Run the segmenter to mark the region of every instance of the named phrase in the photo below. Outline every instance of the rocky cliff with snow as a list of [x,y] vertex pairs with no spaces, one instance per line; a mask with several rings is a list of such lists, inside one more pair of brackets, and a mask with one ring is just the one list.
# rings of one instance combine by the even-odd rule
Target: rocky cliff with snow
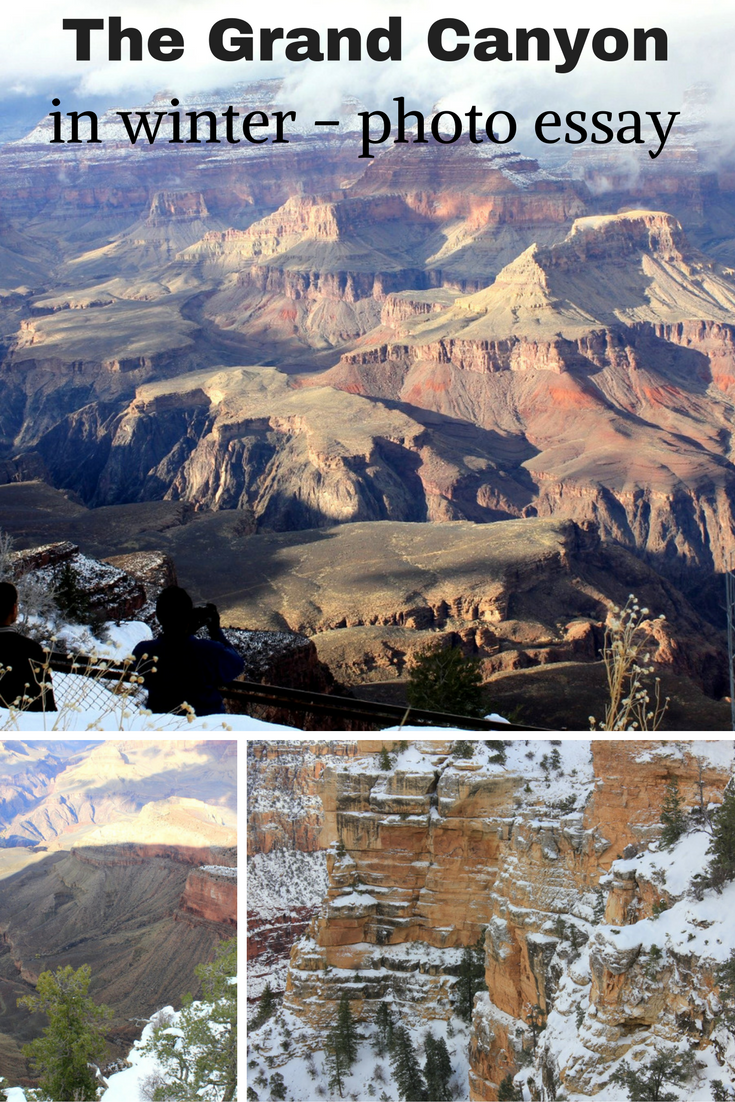
[[[251,1039],[251,1059],[280,1069],[294,1098],[309,1098],[324,1079],[323,1042],[345,994],[363,1037],[374,1038],[377,1009],[386,1002],[422,1051],[428,1029],[447,1040],[455,1069],[454,1097],[494,1101],[504,1080],[525,1098],[578,1100],[629,1096],[611,1077],[632,1069],[644,1076],[661,1054],[686,1068],[671,1097],[709,1099],[734,1081],[733,1044],[722,1017],[723,997],[717,973],[735,949],[730,916],[734,887],[698,889],[691,877],[707,868],[711,823],[733,770],[733,743],[639,741],[513,741],[503,749],[475,741],[472,757],[449,742],[410,742],[385,769],[372,747],[357,748],[358,757],[332,760],[321,776],[322,844],[327,845],[328,889],[309,928],[292,949],[282,1007]],[[481,939],[482,974],[467,1027],[457,1016],[466,953]],[[662,804],[675,781],[685,810],[684,833],[673,848],[660,846]],[[363,1085],[380,1064],[374,1083],[391,1090],[386,1062],[364,1045],[359,1057]],[[375,1096],[355,1079],[348,1080],[357,1097]],[[258,803],[268,802],[262,786]]]

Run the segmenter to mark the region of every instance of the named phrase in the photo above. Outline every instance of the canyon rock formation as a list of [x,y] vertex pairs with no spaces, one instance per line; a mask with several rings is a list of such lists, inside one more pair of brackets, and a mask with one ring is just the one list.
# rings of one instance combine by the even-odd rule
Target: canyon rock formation
[[[733,526],[732,420],[735,178],[723,163],[713,167],[696,94],[665,152],[652,168],[632,153],[636,168],[575,153],[568,166],[543,164],[514,150],[469,143],[385,144],[368,164],[355,155],[358,104],[341,104],[339,132],[316,135],[295,124],[283,145],[131,145],[114,110],[100,118],[101,147],[49,146],[48,117],[25,138],[0,149],[0,313],[4,335],[0,368],[0,481],[9,524],[26,545],[68,538],[86,554],[110,558],[143,551],[172,553],[182,585],[200,587],[203,545],[210,575],[237,577],[232,605],[242,604],[243,560],[250,561],[275,533],[303,532],[302,546],[319,548],[321,530],[389,522],[437,529],[449,549],[453,524],[546,519],[596,525],[604,543],[628,549],[684,592],[711,623],[721,628],[721,574],[727,563]],[[323,653],[356,681],[399,667],[421,642],[406,599],[404,638],[325,638]],[[288,94],[276,80],[185,98],[194,109],[282,110]],[[534,650],[571,661],[598,653],[600,640],[572,638],[546,646],[548,632],[523,626]],[[265,600],[258,628],[294,627],[291,608]],[[512,673],[530,657],[494,659],[488,650],[487,674]],[[373,536],[349,545],[355,565],[370,553]],[[679,653],[700,651],[695,637]],[[716,673],[706,691],[720,696]],[[147,109],[168,105],[162,94]]]
[[17,1009],[15,1000],[31,991],[41,971],[55,971],[58,966],[89,964],[93,973],[92,994],[115,1008],[110,1045],[114,1056],[123,1056],[139,1032],[138,1019],[198,988],[193,966],[211,960],[219,940],[232,937],[236,926],[236,745],[228,741],[62,740],[5,741],[0,746],[0,1054],[5,1073],[28,1081],[29,1069],[20,1048],[45,1022],[44,1016]]
[[[301,1032],[296,1052],[276,1054],[274,1067],[309,1054],[335,1020],[339,1000],[346,993],[353,1015],[368,1027],[383,1001],[410,1027],[444,1024],[454,1015],[463,950],[483,938],[486,989],[475,996],[470,1032],[469,1098],[492,1102],[503,1078],[527,1066],[528,1088],[539,1092],[541,1080],[571,1099],[610,1098],[609,1075],[632,1057],[644,1069],[651,1054],[685,1037],[694,1054],[697,1082],[732,1076],[735,1070],[717,1015],[716,967],[735,947],[728,917],[733,885],[720,898],[711,889],[700,904],[687,891],[691,876],[706,867],[709,836],[702,828],[701,809],[716,807],[732,774],[732,743],[629,741],[512,742],[502,763],[494,745],[475,741],[473,757],[462,757],[448,740],[385,744],[396,751],[390,769],[382,768],[372,746],[357,749],[359,757],[331,761],[320,782],[329,879],[326,894],[309,928],[292,950],[283,1005],[284,1019]],[[691,831],[671,852],[658,847],[661,808],[668,783],[676,779]],[[255,774],[252,781],[262,804],[268,799]],[[533,1035],[534,1013],[546,1029]],[[277,1052],[267,1039],[263,1051]]]

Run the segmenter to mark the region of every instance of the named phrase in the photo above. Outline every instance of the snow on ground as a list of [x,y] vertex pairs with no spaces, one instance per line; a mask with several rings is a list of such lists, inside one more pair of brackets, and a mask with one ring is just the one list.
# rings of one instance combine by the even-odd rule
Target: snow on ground
[[[248,1084],[259,1099],[269,1099],[271,1078],[275,1073],[283,1076],[287,1098],[296,1102],[313,1102],[320,1099],[331,1100],[337,1096],[328,1086],[329,1076],[325,1058],[324,1037],[309,1036],[302,1023],[295,1015],[282,1008],[261,1027],[248,1033]],[[360,1022],[356,1025],[360,1040],[357,1058],[344,1082],[343,1098],[365,1100],[398,1099],[400,1095],[394,1080],[389,1055],[378,1056],[372,1045],[376,1031],[373,1023]],[[393,1012],[395,1023],[406,1026],[422,1069],[425,1059],[423,1047],[429,1028],[436,1038],[443,1037],[446,1041],[454,1074],[450,1082],[455,1098],[468,1099],[468,1055],[469,1025],[454,1017],[449,1024],[442,1018],[420,1024],[401,1017],[399,1008],[390,997],[385,1000]]]
[[190,722],[186,717],[154,715],[128,708],[125,716],[108,713],[103,714],[97,709],[74,712],[42,713],[37,712],[13,713],[0,707],[0,731],[14,731],[30,733],[53,731],[75,732],[98,731],[111,731],[185,733],[196,731],[239,731],[288,734],[294,734],[294,728],[265,722],[243,715],[218,714],[205,717],[193,717]]
[[118,623],[110,621],[105,623],[94,635],[89,626],[77,624],[64,624],[56,634],[56,647],[60,643],[64,644],[64,649],[70,654],[92,654],[101,655],[119,661],[131,655],[133,648],[138,642],[153,638],[149,626],[141,621],[130,621]]
[[[498,748],[494,741],[469,737],[467,732],[445,728],[440,729],[416,728],[413,733],[424,737],[406,741],[405,749],[397,748],[390,752],[392,764],[390,772],[433,773],[438,769],[463,773],[470,771],[477,777],[510,773],[523,776],[529,786],[528,803],[542,802],[552,807],[555,802],[568,801],[573,795],[577,806],[581,807],[592,790],[594,781],[590,738],[562,740],[516,739],[505,746],[506,764],[496,760]],[[439,752],[426,735],[434,735],[455,742],[457,735],[474,746],[471,758],[456,757],[450,752]],[[370,765],[365,757],[341,763],[340,769],[355,773],[382,773],[377,753]],[[558,766],[553,768],[551,762],[555,750],[558,754]]]
[[706,854],[712,836],[704,831],[696,831],[682,837],[676,845],[669,849],[659,849],[654,845],[630,860],[620,859],[612,863],[611,872],[620,872],[633,871],[639,879],[642,875],[649,881],[660,882],[669,894],[676,896],[684,895],[689,886],[693,875],[703,870],[708,861]]
[[110,1076],[108,1080],[109,1086],[102,1094],[100,1102],[148,1102],[141,1090],[141,1086],[148,1077],[160,1070],[156,1057],[141,1053],[140,1047],[151,1038],[155,1024],[160,1017],[171,1017],[174,1027],[177,1019],[172,1006],[161,1009],[144,1028],[140,1039],[128,1054],[128,1061],[132,1066]]
[[[633,924],[620,927],[601,927],[597,935],[619,951],[638,948],[648,952],[654,944],[663,948],[694,955],[717,964],[724,962],[735,948],[735,923],[731,920],[735,909],[735,882],[729,882],[719,894],[712,890],[705,892],[702,901],[685,897],[660,914],[657,918],[643,919]],[[690,874],[702,870],[690,868]]]
[[685,754],[704,759],[706,763],[713,767],[726,769],[732,768],[735,748],[735,741],[731,739],[720,739],[716,740],[666,740],[659,742],[651,742],[650,746],[640,753],[635,760],[640,763],[650,762],[659,757],[665,757],[671,759],[683,759]]
[[328,884],[326,865],[326,854],[322,851],[310,853],[280,849],[265,853],[256,854],[247,858],[246,896],[248,910],[254,912],[258,918],[269,918],[290,913],[297,907],[318,907],[326,895]]
[[[655,883],[677,899],[659,915],[622,926],[597,925],[590,928],[590,941],[575,958],[560,962],[562,970],[555,1001],[543,1035],[543,1046],[556,1064],[569,1072],[576,1065],[587,1070],[588,1078],[585,1094],[568,1093],[569,1102],[581,1102],[600,1090],[607,1099],[609,1076],[620,1066],[633,1066],[643,1071],[662,1045],[644,1023],[629,1034],[629,1047],[619,1059],[597,1066],[600,1039],[594,1016],[587,1016],[591,983],[590,953],[609,961],[614,972],[621,960],[632,955],[642,963],[639,998],[648,998],[645,985],[656,987],[658,973],[673,960],[676,969],[704,968],[705,972],[726,961],[735,948],[735,926],[731,921],[735,902],[735,882],[725,885],[720,894],[708,889],[698,901],[690,889],[691,877],[706,868],[710,835],[700,830],[683,836],[673,848],[661,851],[655,843],[635,858],[615,861],[609,874],[601,878],[602,886],[609,886],[614,874],[635,872],[637,878]],[[696,1050],[697,1065],[693,1078],[670,1095],[682,1100],[704,1102],[714,1098],[710,1080],[728,1080],[728,1061],[721,1065],[712,1046]],[[710,995],[707,1008],[702,1000],[702,1013],[710,1017],[718,1008]]]
[[[130,1051],[127,1058],[132,1066],[108,1077],[109,1087],[103,1091],[99,1102],[149,1102],[141,1090],[142,1083],[152,1074],[160,1070],[159,1066],[154,1056],[141,1053],[139,1049],[151,1036],[159,1016],[172,1017],[175,1024],[176,1016],[173,1007],[169,1006],[159,1011],[144,1028],[140,1039]],[[19,1087],[6,1088],[8,1102],[27,1102],[24,1090]]]

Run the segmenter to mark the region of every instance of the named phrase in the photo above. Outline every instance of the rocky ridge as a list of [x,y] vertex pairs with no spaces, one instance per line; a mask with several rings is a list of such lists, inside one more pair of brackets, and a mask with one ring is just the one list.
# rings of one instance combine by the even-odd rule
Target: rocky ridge
[[486,993],[475,998],[470,1047],[470,1098],[494,1100],[502,1077],[517,1072],[534,1046],[528,1022],[531,1008],[538,1007],[546,1026],[529,1086],[538,1092],[541,1075],[572,1099],[604,1097],[609,1075],[625,1056],[645,1061],[655,1045],[681,1039],[683,1027],[698,1064],[699,1082],[732,1074],[713,1020],[716,1008],[713,968],[733,947],[726,902],[711,914],[685,898],[689,874],[703,863],[708,837],[695,831],[685,838],[686,854],[656,852],[660,809],[667,780],[677,778],[685,807],[717,803],[732,771],[732,745],[728,744],[627,741],[562,742],[557,766],[552,766],[548,743],[512,743],[505,766],[492,763],[493,749],[477,744],[473,760],[451,758],[449,743],[412,743],[388,773],[366,760],[332,766],[323,775],[324,840],[339,839],[343,847],[328,850],[329,890],[308,932],[292,951],[283,1011],[302,1027],[305,1045],[332,1023],[340,997],[346,992],[354,1015],[368,1024],[386,997],[408,1023],[450,1018],[461,951],[484,929]]

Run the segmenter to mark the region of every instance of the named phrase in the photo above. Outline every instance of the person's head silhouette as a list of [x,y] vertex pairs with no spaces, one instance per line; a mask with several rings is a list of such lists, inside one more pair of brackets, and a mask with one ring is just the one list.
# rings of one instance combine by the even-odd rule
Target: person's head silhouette
[[193,603],[188,593],[183,588],[173,585],[162,590],[156,602],[156,615],[165,635],[192,635],[194,630]]

